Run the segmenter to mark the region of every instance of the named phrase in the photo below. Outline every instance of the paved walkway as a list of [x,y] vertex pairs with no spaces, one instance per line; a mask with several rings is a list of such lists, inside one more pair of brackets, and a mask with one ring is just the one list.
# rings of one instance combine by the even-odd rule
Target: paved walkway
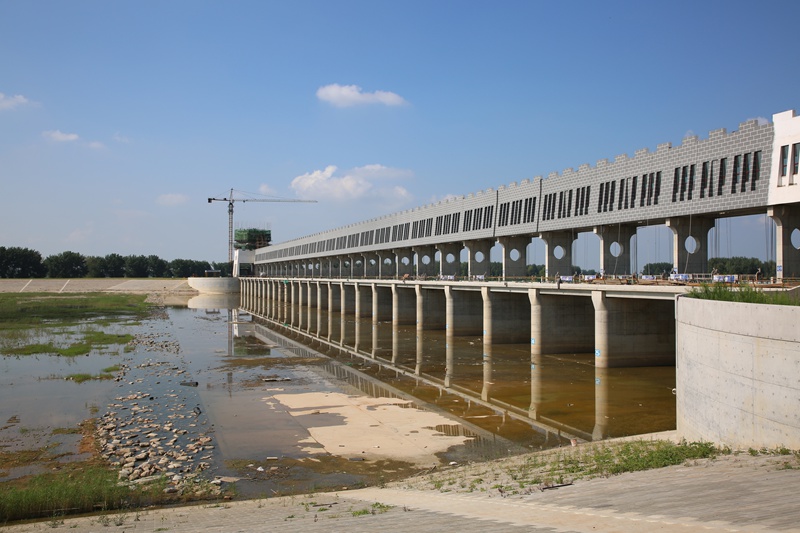
[[352,491],[223,503],[68,519],[5,527],[8,533],[40,531],[125,532],[298,532],[433,532],[456,531],[460,533],[507,532],[663,532],[800,531],[800,468],[784,468],[780,457],[755,457],[739,455],[722,457],[713,461],[577,482],[573,485],[506,498],[486,493],[453,493],[404,489],[402,483],[390,488],[369,488]]
[[24,293],[47,292],[65,293],[84,292],[105,292],[109,291],[118,292],[143,293],[148,292],[196,292],[188,284],[186,279],[137,279],[115,278],[87,278],[65,279],[35,278],[37,279],[0,279],[0,292],[13,292]]

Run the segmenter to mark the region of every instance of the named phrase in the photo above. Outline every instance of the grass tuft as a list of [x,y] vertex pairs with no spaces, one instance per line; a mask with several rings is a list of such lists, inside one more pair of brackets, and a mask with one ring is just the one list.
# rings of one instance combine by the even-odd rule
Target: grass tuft
[[700,299],[734,302],[761,304],[788,305],[800,306],[800,300],[791,293],[780,291],[775,292],[771,291],[767,292],[750,284],[743,284],[736,287],[732,287],[724,284],[717,283],[715,284],[705,284],[692,288],[688,296]]

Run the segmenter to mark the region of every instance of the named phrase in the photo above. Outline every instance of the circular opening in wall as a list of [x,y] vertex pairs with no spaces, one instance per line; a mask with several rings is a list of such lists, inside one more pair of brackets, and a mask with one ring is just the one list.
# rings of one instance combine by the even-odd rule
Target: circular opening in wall
[[363,262],[360,260],[359,260],[355,262],[355,266],[358,268],[362,267],[363,266]]
[[345,268],[349,268],[350,267],[350,263],[349,261],[345,261],[343,264],[344,269]]
[[388,266],[392,265],[392,260],[389,258],[385,258],[383,262],[384,265]]
[[422,256],[421,261],[423,264],[427,265],[431,263],[431,257],[427,255],[423,255],[425,256]]
[[476,252],[474,259],[475,262],[480,263],[484,261],[485,257],[485,255],[481,252]]
[[696,253],[699,249],[699,242],[694,237],[690,236],[686,238],[684,244],[685,250],[690,254]]
[[445,261],[449,264],[451,264],[455,262],[456,258],[454,254],[450,253],[445,256]]
[[790,238],[792,246],[796,249],[800,249],[800,229],[796,228],[792,231]]
[[520,251],[516,249],[512,249],[509,254],[510,259],[513,261],[517,261],[520,259],[521,255]]
[[622,245],[618,242],[614,242],[610,245],[609,250],[610,252],[613,257],[618,258],[623,253],[623,249]]
[[403,257],[400,261],[404,266],[408,266],[411,262],[409,258],[407,257]]
[[565,257],[566,251],[562,246],[556,246],[553,251],[553,254],[555,258],[560,260],[561,259]]
[[377,264],[377,261],[374,259],[370,259],[369,261],[369,265],[373,267]]

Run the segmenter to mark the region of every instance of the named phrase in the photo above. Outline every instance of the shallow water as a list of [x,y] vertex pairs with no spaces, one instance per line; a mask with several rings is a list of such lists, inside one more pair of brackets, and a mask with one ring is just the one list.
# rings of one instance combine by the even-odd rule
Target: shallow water
[[[54,428],[71,428],[87,418],[114,413],[120,424],[147,425],[155,435],[166,423],[185,431],[176,446],[207,436],[213,440],[193,460],[207,462],[206,475],[239,478],[236,489],[244,495],[270,495],[324,488],[341,488],[409,474],[420,467],[387,458],[362,462],[348,442],[329,441],[331,432],[352,421],[335,409],[338,400],[351,394],[402,402],[407,409],[430,411],[441,416],[435,424],[406,430],[400,438],[411,439],[430,433],[453,443],[437,455],[439,463],[484,459],[567,443],[569,438],[593,439],[674,429],[674,368],[595,369],[591,353],[530,358],[530,345],[497,345],[486,354],[480,338],[445,338],[444,332],[417,332],[415,326],[399,327],[304,309],[286,313],[294,323],[222,307],[198,308],[204,299],[186,307],[169,307],[165,316],[133,324],[105,327],[106,332],[129,333],[151,340],[126,351],[120,345],[75,358],[43,356],[0,357],[0,424],[0,444],[8,449],[59,442],[62,447],[75,440],[73,436],[51,435]],[[117,381],[91,381],[80,384],[62,379],[65,375],[84,372],[94,374],[113,364],[125,365]],[[326,393],[330,400],[315,411],[295,404],[315,393]],[[367,436],[380,428],[364,428]],[[5,479],[27,472],[11,472]]]

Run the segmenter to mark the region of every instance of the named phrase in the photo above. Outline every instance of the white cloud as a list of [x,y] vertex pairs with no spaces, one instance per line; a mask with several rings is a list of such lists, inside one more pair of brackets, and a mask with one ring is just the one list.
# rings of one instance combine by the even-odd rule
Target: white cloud
[[53,141],[60,142],[68,142],[75,141],[79,139],[78,135],[74,133],[64,133],[59,130],[52,130],[50,131],[46,131],[42,133],[44,137]]
[[188,196],[183,194],[175,193],[171,193],[167,194],[162,194],[157,197],[156,201],[159,205],[168,206],[174,206],[183,204],[188,202]]
[[266,184],[261,184],[259,187],[259,193],[263,195],[270,196],[277,196],[277,194],[275,190],[270,186]]
[[292,180],[290,186],[300,197],[307,198],[343,201],[360,199],[368,197],[390,200],[394,203],[398,201],[403,202],[411,198],[410,193],[402,186],[385,183],[390,180],[403,179],[412,176],[410,171],[377,165],[369,165],[353,169],[337,176],[337,167],[332,165],[322,170],[317,170],[298,176]]
[[118,132],[117,132],[112,137],[114,141],[122,143],[129,143],[130,139],[122,135]]
[[375,104],[381,104],[391,106],[398,106],[407,104],[406,100],[395,93],[386,91],[364,92],[361,87],[354,85],[348,85],[330,84],[319,88],[316,93],[317,98],[338,107],[349,107],[358,105]]
[[0,92],[0,111],[10,110],[20,106],[28,104],[29,102],[27,98],[21,95],[7,96]]
[[92,149],[103,149],[106,147],[105,146],[102,142],[98,141],[93,141],[88,143],[87,142],[87,146]]

